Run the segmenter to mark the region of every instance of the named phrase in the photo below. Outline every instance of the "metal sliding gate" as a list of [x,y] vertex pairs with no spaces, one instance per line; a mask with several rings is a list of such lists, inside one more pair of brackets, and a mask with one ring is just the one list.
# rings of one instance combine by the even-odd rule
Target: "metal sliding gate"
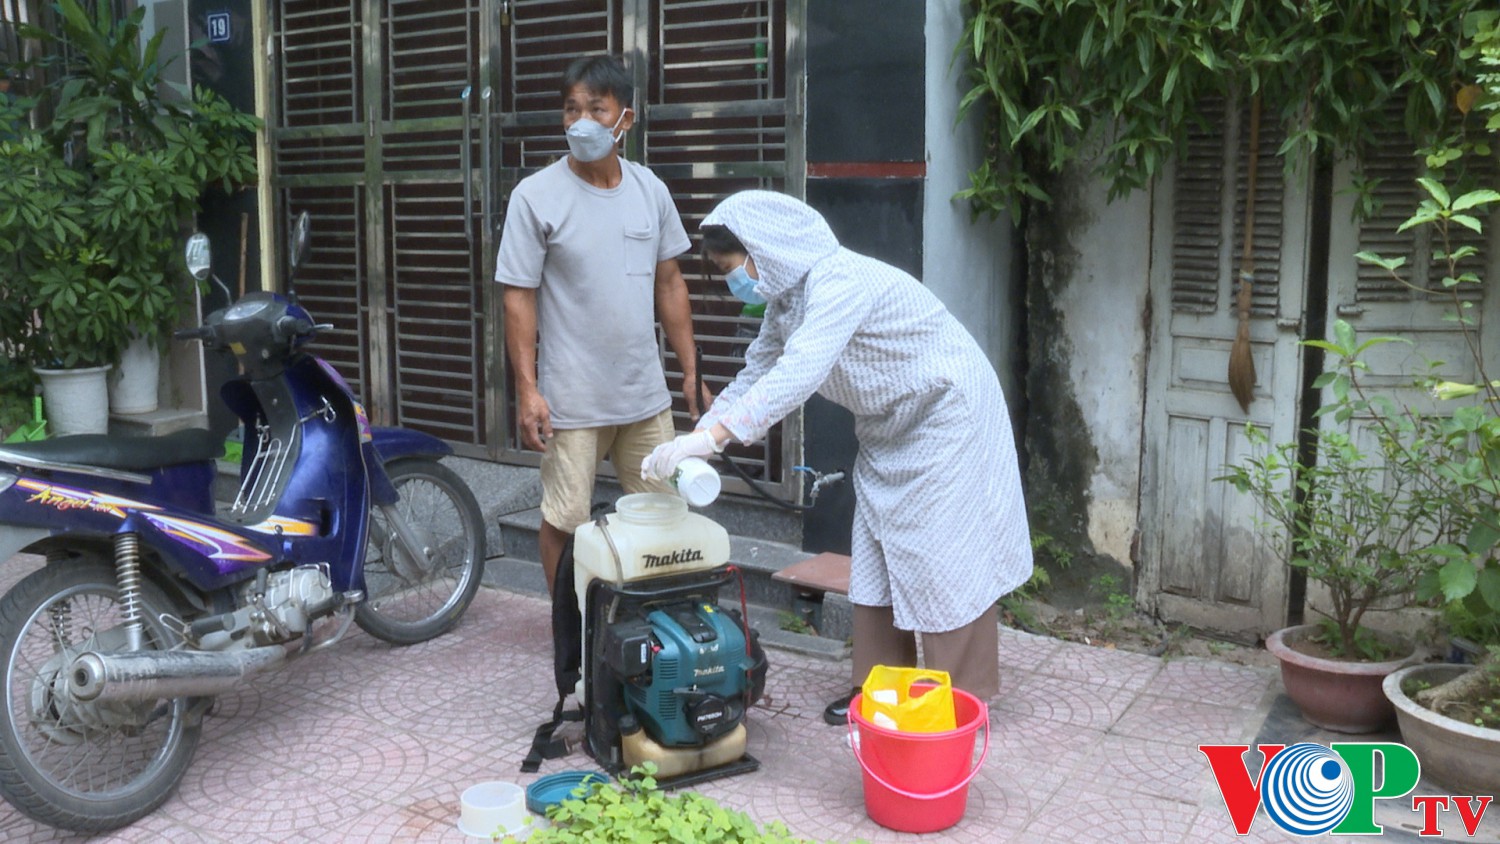
[[[627,142],[627,156],[650,166],[668,183],[690,234],[716,201],[737,190],[758,186],[803,195],[802,32],[806,0],[315,0],[285,0],[272,4],[271,131],[278,219],[287,220],[304,209],[314,216],[314,249],[296,284],[298,294],[318,318],[336,325],[319,347],[350,379],[376,421],[426,430],[452,442],[462,453],[526,463],[536,458],[518,447],[502,350],[500,292],[491,280],[506,201],[516,182],[566,153],[557,82],[568,62],[580,55],[608,52],[624,56],[635,77],[638,121]],[[695,256],[683,256],[707,384],[717,392],[734,375],[752,326],[718,281],[704,278]],[[768,481],[789,485],[786,467],[801,449],[795,421],[757,448],[740,453]],[[680,427],[687,428],[678,364],[669,353],[666,362]]]
[[320,350],[347,376],[377,423],[400,424],[437,434],[469,454],[482,454],[488,440],[483,389],[486,335],[490,325],[477,248],[466,236],[474,229],[460,162],[466,130],[459,96],[476,81],[480,60],[478,0],[284,0],[271,4],[274,53],[271,64],[274,113],[271,118],[277,212],[285,220],[306,209],[313,218],[313,250],[296,281],[296,291],[315,316],[335,326],[320,342]]

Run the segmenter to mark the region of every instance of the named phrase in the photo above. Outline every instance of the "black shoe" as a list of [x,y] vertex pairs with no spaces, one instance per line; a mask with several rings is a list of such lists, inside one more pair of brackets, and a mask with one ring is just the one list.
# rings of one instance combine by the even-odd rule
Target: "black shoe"
[[823,719],[828,725],[842,726],[847,724],[849,708],[853,697],[861,691],[856,687],[846,696],[832,702],[823,710]]

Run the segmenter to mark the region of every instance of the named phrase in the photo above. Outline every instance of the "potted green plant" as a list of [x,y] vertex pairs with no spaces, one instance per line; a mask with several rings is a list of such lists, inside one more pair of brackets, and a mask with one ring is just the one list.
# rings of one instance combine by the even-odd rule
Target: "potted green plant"
[[[191,228],[203,191],[215,185],[231,191],[255,181],[252,135],[259,124],[255,117],[238,112],[207,89],[196,89],[189,100],[180,99],[162,83],[159,51],[164,32],[143,40],[143,6],[116,21],[106,3],[90,14],[75,0],[57,0],[57,31],[26,25],[19,32],[46,47],[49,59],[1,68],[11,79],[51,80],[47,88],[6,106],[9,139],[0,145],[0,177],[19,180],[3,199],[15,201],[14,212],[0,212],[0,257],[14,270],[18,293],[34,314],[23,346],[37,368],[70,370],[115,365],[131,342],[143,342],[158,352],[145,360],[155,363],[191,292],[177,254],[184,228]],[[146,379],[154,392],[155,372]],[[62,427],[65,420],[48,413]]]
[[1322,621],[1278,630],[1266,640],[1266,647],[1281,661],[1283,685],[1308,722],[1339,732],[1370,732],[1389,722],[1395,712],[1381,689],[1383,678],[1415,657],[1414,643],[1367,626],[1368,613],[1405,606],[1421,581],[1444,560],[1434,546],[1434,537],[1446,534],[1442,510],[1433,508],[1437,486],[1411,459],[1409,432],[1370,423],[1371,415],[1382,415],[1389,403],[1382,399],[1371,401],[1353,389],[1355,375],[1365,367],[1360,358],[1369,348],[1396,340],[1385,337],[1359,341],[1349,323],[1338,320],[1331,340],[1304,342],[1328,355],[1334,364],[1314,384],[1329,391],[1334,401],[1318,410],[1321,425],[1305,432],[1305,441],[1269,445],[1264,433],[1252,426],[1247,433],[1253,451],[1219,478],[1255,500],[1262,514],[1260,523],[1270,540],[1288,549],[1287,562],[1324,590],[1321,603],[1310,604]]
[[[1448,265],[1443,284],[1451,294],[1455,322],[1464,335],[1475,375],[1474,381],[1454,382],[1433,375],[1426,380],[1433,397],[1452,406],[1439,413],[1413,413],[1383,420],[1392,428],[1413,431],[1410,462],[1434,480],[1438,498],[1428,505],[1441,513],[1447,532],[1434,538],[1432,549],[1443,561],[1418,582],[1418,597],[1441,601],[1443,622],[1451,635],[1461,634],[1479,647],[1471,657],[1477,664],[1419,665],[1401,669],[1385,679],[1384,692],[1395,708],[1402,739],[1422,759],[1424,774],[1459,793],[1486,794],[1500,793],[1500,380],[1492,377],[1464,289],[1485,283],[1478,274],[1464,270],[1463,262],[1475,254],[1473,247],[1452,245],[1451,228],[1459,225],[1481,233],[1480,214],[1500,204],[1500,192],[1482,187],[1453,195],[1438,180],[1419,180],[1427,196],[1406,225],[1433,227],[1435,257]],[[1404,260],[1363,253],[1361,259],[1385,268],[1400,282]],[[1493,64],[1500,68],[1500,16],[1491,17]],[[1500,107],[1500,73],[1491,77],[1490,101]],[[1500,130],[1499,107],[1491,126]]]
[[[1401,668],[1385,678],[1382,689],[1395,708],[1401,737],[1422,762],[1424,776],[1458,793],[1493,794],[1500,791],[1500,673],[1500,661],[1491,653],[1482,666],[1448,663],[1417,664]],[[1443,702],[1434,702],[1430,696],[1445,689],[1450,691]]]
[[117,333],[114,304],[104,278],[84,272],[78,252],[83,235],[80,220],[83,215],[83,176],[65,164],[42,134],[23,128],[14,139],[0,141],[0,232],[0,257],[11,280],[5,292],[6,334],[14,355],[31,363],[41,377],[51,414],[59,421],[59,433],[99,433],[106,429],[105,380]]
[[[1459,407],[1449,415],[1419,417],[1414,424],[1422,431],[1419,455],[1427,471],[1443,480],[1444,510],[1451,529],[1446,541],[1433,546],[1445,561],[1419,583],[1418,596],[1441,600],[1443,624],[1455,641],[1461,635],[1469,644],[1467,662],[1408,666],[1391,674],[1384,682],[1384,692],[1395,708],[1402,739],[1421,758],[1425,775],[1457,792],[1479,794],[1500,793],[1500,543],[1500,382],[1489,377],[1475,344],[1478,379],[1475,383],[1434,382],[1434,395],[1451,401],[1478,397],[1478,402]],[[1500,202],[1500,195],[1491,192],[1486,204]]]

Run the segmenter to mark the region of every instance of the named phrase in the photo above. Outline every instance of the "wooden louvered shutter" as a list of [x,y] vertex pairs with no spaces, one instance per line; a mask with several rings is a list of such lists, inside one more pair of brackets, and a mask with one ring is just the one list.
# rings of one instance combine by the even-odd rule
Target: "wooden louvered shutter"
[[[1450,226],[1446,248],[1439,232],[1430,226],[1418,226],[1403,232],[1398,230],[1428,194],[1415,182],[1422,173],[1422,159],[1410,152],[1413,145],[1402,130],[1399,103],[1392,106],[1372,148],[1361,163],[1360,176],[1372,185],[1373,210],[1359,223],[1359,248],[1386,257],[1407,256],[1407,265],[1398,272],[1405,281],[1429,293],[1400,282],[1380,266],[1362,263],[1358,266],[1355,301],[1361,306],[1384,302],[1407,302],[1432,298],[1447,299],[1451,295],[1442,285],[1450,267],[1445,259],[1434,257],[1434,251],[1456,252],[1463,246],[1475,247],[1477,254],[1460,262],[1458,272],[1488,266],[1491,247],[1486,236],[1458,225]],[[1436,178],[1460,184],[1495,185],[1497,172],[1494,157],[1471,156],[1463,161],[1462,173],[1443,173]],[[1483,285],[1469,285],[1459,287],[1460,298],[1473,302],[1483,300]]]
[[1216,99],[1199,110],[1207,127],[1194,126],[1189,129],[1186,149],[1176,169],[1173,224],[1171,305],[1174,311],[1208,313],[1215,310],[1220,300],[1224,240],[1222,207],[1224,161],[1223,153],[1224,103]]
[[[1243,247],[1245,201],[1248,188],[1248,106],[1228,114],[1223,100],[1213,99],[1201,105],[1198,112],[1207,126],[1189,129],[1185,151],[1177,167],[1174,187],[1171,302],[1174,311],[1206,313],[1222,308],[1234,309]],[[1281,258],[1282,210],[1285,199],[1283,164],[1277,153],[1286,135],[1268,114],[1264,116],[1259,136],[1255,217],[1253,316],[1274,317],[1277,307]],[[1234,198],[1226,207],[1225,197]]]

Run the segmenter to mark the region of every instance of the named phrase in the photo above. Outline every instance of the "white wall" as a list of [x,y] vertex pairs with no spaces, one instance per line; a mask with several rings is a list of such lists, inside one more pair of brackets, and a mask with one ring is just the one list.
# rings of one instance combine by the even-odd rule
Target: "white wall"
[[[1092,478],[1087,479],[1087,531],[1095,551],[1128,563],[1137,518],[1147,338],[1145,324],[1150,255],[1150,196],[1143,190],[1110,205],[1100,182],[1084,172],[1064,181],[1075,194],[1059,204],[1084,209],[1069,225],[1068,240],[1078,252],[1064,261],[1043,262],[1064,277],[1045,279],[1061,322],[1059,336],[1032,339],[1031,347],[1066,356],[1069,383],[1029,387],[1070,391],[1082,417],[1084,431],[1098,457]],[[926,21],[926,102],[927,176],[923,215],[923,280],[973,334],[996,367],[1013,408],[1026,388],[1012,373],[1021,338],[1012,295],[1014,257],[1011,221],[1006,217],[971,220],[969,203],[951,198],[968,185],[968,173],[982,155],[980,126],[972,118],[955,127],[958,103],[969,86],[962,61],[953,63],[954,49],[963,33],[961,3],[928,3]]]
[[1098,460],[1087,486],[1087,532],[1096,552],[1127,562],[1138,517],[1145,381],[1147,369],[1151,199],[1149,191],[1138,191],[1109,204],[1105,184],[1081,167],[1062,186],[1074,194],[1057,203],[1080,210],[1068,224],[1068,239],[1076,251],[1067,260],[1053,264],[1067,276],[1048,280],[1060,326],[1059,336],[1042,341],[1066,351],[1069,383],[1045,386],[1070,391]]
[[140,4],[146,8],[141,32],[143,44],[155,36],[159,29],[166,29],[167,33],[162,42],[158,58],[167,65],[162,74],[163,80],[170,84],[184,97],[190,96],[188,42],[186,31],[186,0],[157,0]]
[[953,51],[963,33],[962,3],[928,3],[926,15],[926,180],[924,192],[922,280],[968,328],[999,373],[1003,389],[1014,405],[1019,392],[1012,366],[1017,344],[1016,316],[1008,302],[1013,254],[1011,222],[1007,216],[993,220],[983,217],[971,222],[969,203],[951,198],[968,185],[968,173],[981,159],[981,133],[977,120],[969,119],[955,128],[958,103],[969,85],[963,74],[963,63],[952,63]]

